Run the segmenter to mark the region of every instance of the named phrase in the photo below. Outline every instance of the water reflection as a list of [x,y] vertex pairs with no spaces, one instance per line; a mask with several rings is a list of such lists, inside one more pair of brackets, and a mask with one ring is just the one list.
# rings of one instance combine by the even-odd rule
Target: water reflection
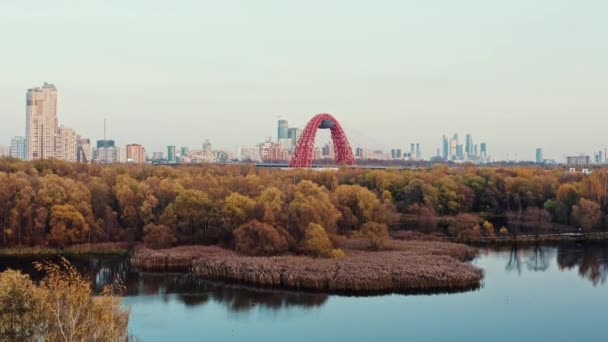
[[[121,279],[126,286],[126,296],[152,295],[161,295],[167,301],[171,298],[177,298],[187,306],[205,305],[210,301],[220,302],[233,312],[242,312],[258,307],[274,310],[288,309],[292,307],[313,308],[322,306],[328,300],[328,295],[268,289],[257,289],[249,287],[205,280],[186,273],[157,273],[141,272],[131,268],[126,257],[92,257],[74,257],[69,260],[86,278],[91,280],[94,289],[97,293],[106,285],[110,284],[116,279]],[[29,274],[35,280],[41,279],[43,274],[35,270],[33,264],[39,258],[9,257],[0,257],[0,271],[7,268],[18,269]]]
[[524,270],[535,272],[543,272],[549,269],[554,260],[559,270],[565,270],[578,269],[578,273],[581,278],[589,280],[594,285],[605,284],[608,277],[608,244],[590,243],[582,244],[566,244],[554,246],[520,246],[514,245],[507,249],[499,249],[494,251],[507,254],[506,260],[505,270],[509,272],[515,272],[521,275]]

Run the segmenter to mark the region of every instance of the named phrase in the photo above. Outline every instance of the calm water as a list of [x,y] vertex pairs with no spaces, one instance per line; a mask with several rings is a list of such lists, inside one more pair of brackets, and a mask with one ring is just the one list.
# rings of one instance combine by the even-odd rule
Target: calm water
[[[130,331],[144,341],[279,341],[406,341],[606,341],[608,315],[608,245],[569,245],[554,247],[534,247],[485,250],[474,263],[486,271],[482,289],[468,293],[407,296],[399,295],[364,297],[350,297],[265,290],[205,281],[183,274],[164,274],[142,273],[130,269],[127,262],[120,258],[91,258],[74,260],[78,267],[100,286],[119,275],[126,279],[128,293],[123,302],[132,308]],[[29,261],[2,258],[0,265],[28,269]]]

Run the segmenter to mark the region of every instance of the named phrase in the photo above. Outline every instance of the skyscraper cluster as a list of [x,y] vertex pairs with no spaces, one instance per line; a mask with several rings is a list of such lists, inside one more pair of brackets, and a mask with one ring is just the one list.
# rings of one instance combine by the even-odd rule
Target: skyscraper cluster
[[442,143],[439,151],[440,155],[438,156],[445,161],[463,162],[467,161],[484,163],[490,161],[487,151],[487,143],[482,143],[476,144],[471,134],[466,134],[464,144],[459,139],[459,135],[456,133],[451,137],[444,135],[442,139]]

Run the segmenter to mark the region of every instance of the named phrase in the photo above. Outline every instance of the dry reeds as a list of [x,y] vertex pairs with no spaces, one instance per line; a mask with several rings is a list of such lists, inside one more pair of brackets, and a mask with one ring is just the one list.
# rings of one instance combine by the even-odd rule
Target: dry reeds
[[246,257],[218,247],[193,246],[154,251],[144,248],[137,248],[132,260],[136,267],[156,270],[175,269],[173,264],[182,270],[187,263],[194,274],[207,279],[226,280],[258,286],[303,290],[362,294],[366,293],[401,292],[457,291],[477,288],[480,284],[483,271],[463,261],[473,257],[477,251],[464,245],[432,241],[400,241],[388,240],[393,250],[376,252],[349,250],[344,258],[328,259],[300,256]]

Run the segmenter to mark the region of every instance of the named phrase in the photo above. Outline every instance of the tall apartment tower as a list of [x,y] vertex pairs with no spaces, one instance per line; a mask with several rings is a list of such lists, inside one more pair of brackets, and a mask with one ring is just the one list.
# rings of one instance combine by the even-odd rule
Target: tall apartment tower
[[54,85],[45,82],[43,86],[34,88],[28,89],[26,95],[26,126],[27,160],[40,159],[55,157],[57,132],[58,132],[57,101],[57,91]]
[[276,141],[280,141],[282,139],[288,139],[288,121],[286,120],[278,120],[278,135],[277,133],[278,140]]

